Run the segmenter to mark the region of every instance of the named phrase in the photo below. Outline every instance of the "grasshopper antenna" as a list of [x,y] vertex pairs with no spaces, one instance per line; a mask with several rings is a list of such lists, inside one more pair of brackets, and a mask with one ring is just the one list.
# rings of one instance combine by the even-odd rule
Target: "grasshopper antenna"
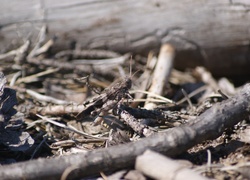
[[130,61],[130,72],[129,70],[130,76],[129,77],[131,78],[135,76],[140,70],[138,70],[132,74],[132,63],[133,59],[131,54]]
[[130,57],[130,67],[129,74],[131,78],[132,76],[132,54]]

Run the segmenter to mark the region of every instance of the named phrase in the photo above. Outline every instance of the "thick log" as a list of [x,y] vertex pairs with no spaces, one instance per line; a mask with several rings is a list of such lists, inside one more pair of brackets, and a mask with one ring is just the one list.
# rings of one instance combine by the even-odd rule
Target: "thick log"
[[140,0],[136,1],[130,0],[115,1],[109,0],[105,1],[90,0],[84,1],[74,0],[70,1],[64,0],[57,0],[51,1],[14,0],[1,2],[0,11],[0,51],[4,51],[14,44],[22,43],[28,36],[35,39],[41,26],[45,24],[48,26],[50,36],[55,35],[59,37],[58,44],[59,49],[66,48],[72,41],[76,40],[81,43],[83,48],[106,48],[121,52],[133,51],[136,52],[144,52],[150,49],[158,49],[162,43],[172,43],[178,51],[176,65],[177,68],[184,68],[199,65],[204,65],[210,69],[216,75],[243,75],[250,74],[248,68],[250,64],[249,54],[250,18],[250,2],[247,0],[222,0],[218,1],[202,0],[185,0],[181,1],[161,0],[154,1],[146,0]]

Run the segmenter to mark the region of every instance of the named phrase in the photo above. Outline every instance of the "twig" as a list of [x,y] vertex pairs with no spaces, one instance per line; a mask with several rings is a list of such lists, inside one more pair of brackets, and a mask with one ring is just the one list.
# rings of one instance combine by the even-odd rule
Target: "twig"
[[90,135],[81,131],[80,131],[76,129],[72,126],[67,126],[61,123],[55,121],[46,117],[42,116],[38,114],[36,114],[37,116],[46,121],[57,126],[73,132],[84,136],[84,137],[98,139],[107,140],[108,138],[99,137]]
[[77,114],[82,111],[87,107],[83,105],[49,105],[45,107],[39,107],[37,106],[30,109],[26,108],[27,107],[20,106],[19,112],[24,112],[28,111],[27,113],[31,115],[39,114],[44,115],[56,115],[58,116],[68,114]]
[[167,179],[182,180],[187,178],[194,180],[208,180],[208,179],[200,175],[196,172],[186,167],[180,163],[167,157],[153,151],[149,150],[147,150],[141,155],[136,158],[136,161],[135,168],[150,177],[154,179],[158,179],[160,180]]
[[[148,55],[147,63],[144,71],[142,75],[136,80],[135,84],[139,84],[140,85],[137,89],[141,91],[146,91],[151,83],[152,78],[152,72],[156,64],[157,60],[157,59],[153,54],[151,51]],[[145,95],[146,94],[140,93],[136,93],[135,91],[135,99],[140,99],[144,97]],[[130,105],[133,107],[137,107],[139,103],[138,102],[134,102]]]
[[38,49],[40,48],[42,43],[44,42],[46,37],[46,32],[47,28],[44,24],[40,30],[39,34],[37,38],[37,42],[35,46],[31,51],[28,56],[28,60],[29,59],[35,56],[37,49]]
[[[18,48],[18,49],[10,51],[4,54],[0,54],[0,60],[3,59],[16,55],[16,57],[15,57],[16,59],[18,54],[26,52],[29,47],[30,43],[30,41],[26,41],[23,45]],[[18,60],[17,58],[16,60]]]
[[230,95],[234,95],[236,93],[236,89],[234,85],[226,78],[222,78],[218,80],[218,85],[221,90],[221,91],[230,96]]
[[20,65],[21,64],[23,64],[26,59],[27,53],[29,49],[30,45],[30,41],[28,39],[24,44],[24,45],[19,48],[14,59],[15,62]]
[[21,76],[22,72],[20,71],[18,71],[18,72],[14,74],[11,80],[9,85],[10,87],[14,86],[16,81],[19,76]]
[[181,90],[189,105],[191,109],[192,112],[195,108],[192,103],[189,97],[188,96],[188,95],[184,89],[181,89]]
[[37,81],[37,77],[38,79],[39,77],[54,73],[58,71],[59,69],[57,68],[55,69],[48,69],[42,72],[39,72],[39,73],[24,77],[25,78],[21,78],[16,81],[16,84],[23,83],[28,83],[32,82]]
[[207,71],[204,67],[197,67],[195,70],[196,74],[197,72],[203,82],[210,86],[213,90],[214,91],[216,92],[219,88],[219,87],[215,79],[213,78],[211,73]]
[[63,172],[61,177],[60,180],[67,180],[69,175],[73,170],[76,170],[80,167],[76,166],[73,165],[69,167],[64,170],[64,172]]
[[[158,59],[158,61],[155,68],[152,80],[151,88],[150,86],[149,92],[160,95],[162,95],[164,88],[168,80],[172,69],[174,56],[175,56],[175,52],[174,48],[170,45],[169,44],[166,44],[162,45]],[[145,103],[144,107],[147,109],[153,109],[155,106],[155,104],[153,103]],[[150,94],[147,98],[151,98]]]
[[206,84],[205,86],[203,86],[195,90],[189,94],[187,95],[189,96],[185,97],[177,102],[176,104],[179,105],[191,98],[196,95],[206,90],[207,88]]
[[36,148],[32,154],[31,158],[29,159],[33,159],[37,152],[41,147],[42,145],[46,140],[46,139],[44,136],[43,139]]
[[72,56],[73,59],[89,59],[87,60],[94,59],[104,59],[115,58],[120,56],[121,55],[117,53],[112,51],[104,50],[95,50],[91,49],[93,50],[67,50],[58,52],[55,56],[55,58],[63,58],[67,57]]
[[218,92],[223,98],[224,99],[228,99],[228,96],[219,89]]
[[146,137],[151,135],[155,133],[155,132],[150,129],[149,128],[147,125],[142,124],[133,116],[121,106],[119,108],[118,106],[119,111],[118,113],[119,115],[126,124],[130,126],[133,130],[141,136],[142,135],[146,136]]
[[46,53],[54,44],[54,39],[51,39],[46,42],[48,43],[46,43],[41,47],[37,49],[33,55],[33,56],[37,56],[41,54]]
[[211,152],[208,148],[207,153],[207,157],[208,155],[207,160],[207,167],[210,168],[211,166]]
[[35,99],[39,101],[53,103],[53,104],[66,105],[72,104],[74,103],[66,101],[58,99],[57,99],[53,97],[40,94],[32,90],[28,89],[21,88],[15,87],[12,88],[19,90],[17,91],[25,92],[31,96]]
[[167,121],[168,119],[168,115],[160,111],[155,110],[151,110],[136,108],[132,108],[127,106],[121,105],[120,104],[120,108],[124,109],[125,110],[135,117],[136,119],[149,118],[154,119]]
[[166,103],[166,101],[162,100],[160,100],[152,98],[147,98],[149,99],[137,99],[129,100],[129,102],[147,102],[145,101],[156,103]]
[[153,99],[153,98],[157,98],[161,100],[166,103],[170,103],[174,104],[174,101],[171,100],[160,95],[156,94],[155,93],[142,90],[133,90],[135,91],[130,91],[131,94],[139,92],[142,93],[147,94],[149,97]]
[[99,63],[95,64],[95,60],[87,60],[85,64],[84,63],[80,64],[76,64],[71,62],[60,62],[60,60],[54,59],[48,59],[32,58],[28,58],[28,62],[33,64],[40,65],[44,65],[50,67],[58,68],[62,70],[64,69],[67,70],[72,70],[85,73],[90,74],[94,71],[95,73],[103,75],[115,73],[116,72],[106,70],[109,69],[111,69],[115,67],[119,64],[124,62],[129,57],[128,54],[125,54],[125,55],[111,59],[113,63],[110,63],[106,64],[104,59],[102,63]]
[[117,64],[123,64],[125,60],[129,58],[130,54],[125,54],[125,55],[117,57],[106,59],[96,59],[94,60],[86,59],[72,60],[72,63],[76,65],[100,65]]
[[75,140],[70,139],[56,142],[51,145],[51,148],[55,149],[58,145],[58,147],[65,146],[65,144],[69,146],[72,146],[73,144],[80,143],[90,143],[99,142],[103,142],[103,139],[85,139],[81,138],[83,139],[73,139]]
[[0,60],[5,59],[12,56],[16,55],[16,54],[18,50],[17,48],[16,50],[12,50],[6,53],[2,54],[0,54]]

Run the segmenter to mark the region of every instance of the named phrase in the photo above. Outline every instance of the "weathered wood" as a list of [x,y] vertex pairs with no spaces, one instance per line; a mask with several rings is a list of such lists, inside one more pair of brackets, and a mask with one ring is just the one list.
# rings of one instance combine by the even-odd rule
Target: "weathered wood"
[[8,49],[12,44],[19,43],[30,35],[34,40],[41,26],[47,24],[51,36],[56,35],[59,37],[58,42],[58,49],[66,48],[74,39],[81,43],[83,48],[106,48],[122,52],[133,51],[146,51],[150,49],[159,48],[162,43],[172,43],[178,51],[177,56],[176,66],[180,68],[184,68],[201,64],[206,66],[216,74],[232,75],[249,74],[248,68],[250,64],[249,54],[250,18],[250,4],[248,0],[222,0],[218,1],[202,0],[185,0],[181,1],[161,0],[156,1],[144,0],[135,1],[131,0],[114,1],[110,0],[102,1],[93,0],[83,1],[76,0],[68,1],[64,0],[44,1],[23,0],[23,1],[14,0],[1,2],[0,11],[0,51]]
[[194,180],[209,180],[209,179],[205,177],[190,169],[181,163],[175,160],[169,158],[153,151],[149,150],[147,150],[141,155],[136,158],[135,169],[152,178],[153,179],[161,180],[165,179],[169,179],[182,180],[187,178]]
[[111,171],[131,167],[134,165],[136,157],[142,154],[145,150],[150,149],[167,155],[171,157],[175,156],[184,152],[191,147],[206,140],[214,139],[221,135],[227,128],[231,128],[236,124],[242,120],[249,118],[250,110],[250,84],[246,84],[240,92],[233,97],[226,100],[220,103],[217,103],[194,120],[190,120],[188,124],[180,127],[173,128],[165,132],[159,133],[138,141],[116,146],[96,150],[82,154],[77,154],[49,159],[41,159],[18,163],[11,165],[1,166],[0,171],[0,178],[5,179],[59,179],[63,172],[71,170],[68,178],[77,179],[91,175],[95,175],[101,172]]

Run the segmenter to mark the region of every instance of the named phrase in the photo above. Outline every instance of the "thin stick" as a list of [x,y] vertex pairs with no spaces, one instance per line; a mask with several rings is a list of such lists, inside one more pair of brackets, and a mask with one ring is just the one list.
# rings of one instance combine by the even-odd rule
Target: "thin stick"
[[[158,59],[158,61],[154,71],[151,87],[150,86],[149,92],[160,95],[162,95],[164,88],[166,84],[167,83],[172,69],[175,52],[174,48],[170,45],[169,44],[166,44],[162,45]],[[146,102],[144,106],[144,108],[149,109],[154,109],[156,105],[153,103],[148,103]],[[150,98],[150,95],[147,97]]]
[[223,98],[224,99],[228,99],[228,96],[219,89],[218,92]]
[[[151,79],[152,81],[151,75],[154,68],[156,64],[157,60],[158,59],[154,56],[153,55],[152,51],[151,54],[150,52],[147,59],[147,63],[144,71],[140,76],[135,82],[135,84],[138,84],[138,87],[135,89],[143,90],[147,90],[149,85],[150,83],[151,85]],[[135,99],[139,99],[144,98],[145,94],[139,93],[135,93],[134,97]],[[130,104],[133,107],[137,107],[139,103],[138,102],[134,102]]]
[[76,105],[72,104],[74,105],[51,105],[44,107],[36,107],[29,109],[25,107],[27,106],[22,107],[21,111],[28,111],[29,114],[34,115],[40,113],[38,114],[45,115],[57,115],[72,114],[77,114],[82,111],[87,107],[83,105]]
[[197,89],[189,94],[188,95],[186,99],[186,97],[185,97],[177,102],[176,104],[179,105],[188,100],[187,98],[190,98],[189,99],[198,94],[206,90],[207,88],[206,84],[205,86],[203,86]]
[[210,169],[211,165],[211,152],[208,148],[207,153],[207,157],[208,155],[207,160],[207,167],[209,167]]
[[30,41],[26,41],[23,45],[18,48],[18,49],[10,51],[6,53],[2,54],[0,54],[0,60],[5,59],[12,56],[16,55],[17,57],[17,55],[25,52],[26,50],[27,52],[27,50],[30,45]]
[[204,67],[196,67],[195,71],[199,74],[201,79],[202,79],[202,81],[208,85],[214,90],[212,91],[216,91],[220,88],[219,87],[216,80],[213,77],[211,73],[207,71]]
[[44,26],[41,27],[43,28],[41,28],[37,38],[37,42],[35,46],[31,51],[28,56],[28,60],[29,59],[35,56],[37,49],[38,49],[40,48],[42,43],[45,41],[47,28],[44,24]]
[[83,132],[76,129],[72,126],[67,126],[61,123],[55,121],[44,116],[42,116],[38,114],[36,114],[37,116],[46,121],[57,126],[73,132],[84,136],[84,137],[98,139],[107,140],[108,138],[99,137],[91,135],[88,134]]
[[183,89],[181,89],[181,90],[189,105],[192,111],[194,108],[194,107],[192,103],[185,90]]
[[149,95],[151,98],[152,100],[155,96],[155,98],[158,98],[167,103],[173,103],[174,105],[175,102],[169,99],[159,95],[152,92],[150,92],[142,90],[133,90],[135,91],[130,91],[131,94],[139,92]]
[[59,69],[60,68],[56,68],[54,69],[49,69],[42,72],[39,72],[39,73],[24,77],[25,78],[21,78],[16,81],[16,84],[23,83],[28,83],[32,82],[37,81],[37,78],[43,76],[57,72]]
[[30,160],[34,158],[35,155],[42,145],[46,140],[46,138],[43,138],[43,139],[36,148],[32,154],[31,158],[30,159]]
[[25,91],[25,92],[34,98],[40,101],[47,102],[55,104],[64,105],[72,104],[72,102],[70,102],[54,98],[53,97],[40,94],[32,90],[28,89],[26,90]]
[[130,54],[127,54],[117,57],[106,59],[95,59],[97,60],[86,59],[72,60],[71,62],[76,65],[102,65],[107,64],[105,65],[110,64],[123,64],[126,59],[128,59],[128,58]]
[[149,150],[147,150],[141,155],[136,158],[136,161],[135,168],[150,177],[154,179],[158,179],[161,180],[166,179],[170,179],[181,180],[186,179],[186,177],[193,180],[208,180],[208,178],[206,178],[200,175],[196,172],[188,168],[187,168],[182,164],[175,160],[169,158],[153,151]]
[[158,103],[166,103],[166,101],[162,100],[160,100],[152,98],[147,98],[149,99],[137,99],[127,100],[130,102],[146,102],[146,101]]
[[39,55],[47,52],[54,44],[54,39],[51,39],[46,42],[48,43],[46,43],[41,47],[37,49],[34,55],[34,56],[38,56]]
[[21,71],[17,71],[19,72],[15,73],[11,80],[9,85],[10,87],[14,86],[16,81],[19,76],[21,76],[22,72]]

